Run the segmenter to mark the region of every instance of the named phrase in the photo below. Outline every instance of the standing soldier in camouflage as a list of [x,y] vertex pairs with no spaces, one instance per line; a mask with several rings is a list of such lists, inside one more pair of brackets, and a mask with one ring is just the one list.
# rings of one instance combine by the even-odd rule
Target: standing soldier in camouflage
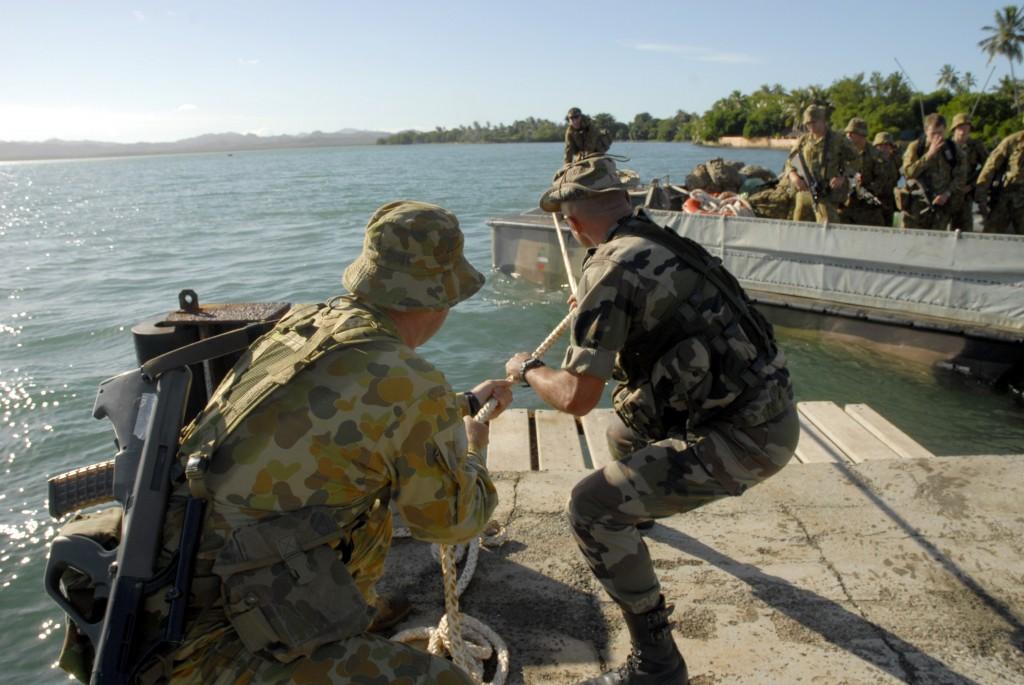
[[975,199],[984,218],[984,233],[1013,233],[1024,236],[1024,130],[1012,134],[1003,139],[987,159],[978,177]]
[[[208,504],[193,587],[196,598],[183,647],[154,665],[148,674],[187,684],[365,683],[470,685],[470,678],[450,662],[366,632],[392,534],[391,502],[419,540],[452,544],[472,539],[485,525],[498,500],[483,459],[489,429],[466,414],[493,395],[504,408],[511,400],[508,381],[486,381],[464,396],[454,393],[441,372],[413,351],[437,333],[452,306],[476,293],[485,279],[463,257],[463,236],[455,216],[438,206],[402,200],[381,206],[368,222],[362,254],[345,270],[343,282],[351,293],[318,305],[297,306],[245,353],[197,420],[184,431],[182,455],[208,454],[208,467],[189,474],[189,489],[207,494]],[[232,426],[231,413],[269,375],[276,388]],[[176,518],[169,514],[167,539],[177,541]]]
[[965,162],[965,177],[963,191],[954,196],[951,201],[951,228],[966,231],[972,231],[974,227],[973,205],[978,175],[988,156],[988,151],[984,143],[971,137],[972,123],[968,114],[962,112],[955,115],[952,121],[952,139],[959,147],[963,153]]
[[567,125],[565,133],[564,163],[568,164],[590,154],[604,154],[610,147],[612,142],[610,133],[603,129],[597,129],[590,118],[582,113],[578,107],[571,107],[566,116]]
[[883,219],[883,226],[892,227],[895,210],[895,190],[901,177],[900,166],[900,160],[896,152],[896,146],[891,134],[887,132],[879,132],[874,137],[873,144],[883,162],[881,169],[881,173],[878,183],[879,190],[878,197],[882,203]]
[[589,249],[578,288],[570,344],[560,370],[553,369],[521,352],[505,364],[508,375],[531,386],[544,401],[559,410],[582,417],[597,405],[608,379],[620,380],[613,399],[620,422],[607,433],[617,460],[581,480],[572,491],[568,513],[571,527],[584,557],[610,596],[621,606],[634,651],[623,667],[585,682],[591,685],[687,683],[687,667],[673,640],[668,618],[674,607],[666,605],[647,548],[637,528],[656,519],[691,510],[723,497],[738,495],[780,470],[792,457],[799,431],[788,371],[769,324],[755,310],[733,276],[696,243],[654,224],[643,210],[634,212],[609,158],[589,158],[561,170],[540,201],[541,209],[564,214],[578,242]]
[[[796,142],[787,159],[784,171],[796,192],[796,203],[792,218],[796,221],[815,221],[821,223],[838,221],[838,206],[847,200],[849,189],[848,177],[858,172],[856,153],[847,139],[832,132],[828,125],[826,108],[818,105],[809,105],[804,112],[803,123],[808,130]],[[806,163],[804,167],[808,177],[803,176],[800,171],[801,161]]]
[[878,151],[867,142],[868,128],[866,122],[858,117],[853,117],[848,123],[844,131],[854,148],[858,157],[859,172],[853,181],[854,185],[847,203],[839,208],[840,221],[847,224],[877,226],[885,225],[883,206],[879,195],[884,193],[885,162]]
[[945,118],[935,112],[927,116],[924,121],[925,138],[910,144],[904,154],[902,172],[906,180],[905,188],[897,192],[904,228],[917,228],[937,230],[948,230],[951,219],[951,200],[963,191],[966,174],[966,165],[963,153],[957,145],[945,137],[946,125]]

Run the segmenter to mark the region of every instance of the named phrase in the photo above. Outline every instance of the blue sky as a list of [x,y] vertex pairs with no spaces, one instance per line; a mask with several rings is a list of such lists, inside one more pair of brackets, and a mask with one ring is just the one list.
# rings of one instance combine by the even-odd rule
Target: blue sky
[[[354,128],[385,130],[506,121],[532,116],[560,119],[569,106],[578,105],[588,112],[606,111],[625,121],[641,110],[661,117],[680,109],[701,112],[734,89],[749,92],[764,83],[780,83],[787,88],[827,83],[846,74],[895,71],[898,57],[919,89],[932,89],[941,64],[950,63],[984,81],[989,69],[976,44],[1002,2],[831,0],[814,3],[649,1],[643,2],[433,2],[245,2],[237,0],[194,2],[136,2],[0,0],[0,140],[89,139],[125,142],[172,140],[208,132],[234,131],[273,134]],[[997,60],[993,83],[1009,71],[1005,60]]]

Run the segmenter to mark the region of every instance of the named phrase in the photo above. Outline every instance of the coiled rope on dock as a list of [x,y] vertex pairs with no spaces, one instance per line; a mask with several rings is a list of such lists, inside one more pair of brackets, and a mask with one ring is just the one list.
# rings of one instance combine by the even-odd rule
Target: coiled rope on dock
[[[447,651],[454,663],[468,673],[476,684],[483,685],[484,665],[492,656],[496,657],[496,666],[493,678],[485,685],[503,685],[509,672],[509,654],[507,646],[498,634],[481,621],[459,611],[459,599],[473,577],[478,559],[480,545],[497,546],[504,542],[504,530],[500,528],[493,535],[475,538],[466,545],[436,545],[441,566],[445,599],[445,612],[436,627],[425,626],[401,631],[392,637],[393,641],[406,643],[426,640],[428,653],[443,656]],[[571,310],[533,352],[533,357],[540,359],[568,328],[573,315]],[[556,214],[551,215],[572,294],[576,296],[576,283],[568,256],[567,249]],[[473,419],[485,423],[491,419],[498,406],[497,400],[491,397]],[[466,556],[466,565],[460,578],[458,573],[457,562]],[[407,530],[396,529],[394,537],[402,537],[410,535]]]

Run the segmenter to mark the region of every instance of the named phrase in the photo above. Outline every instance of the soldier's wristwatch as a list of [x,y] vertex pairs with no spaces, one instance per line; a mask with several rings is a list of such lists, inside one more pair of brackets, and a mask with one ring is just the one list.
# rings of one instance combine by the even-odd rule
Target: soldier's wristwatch
[[523,387],[531,387],[526,377],[527,371],[541,366],[545,366],[545,363],[540,359],[534,357],[530,357],[522,362],[520,370],[520,379]]

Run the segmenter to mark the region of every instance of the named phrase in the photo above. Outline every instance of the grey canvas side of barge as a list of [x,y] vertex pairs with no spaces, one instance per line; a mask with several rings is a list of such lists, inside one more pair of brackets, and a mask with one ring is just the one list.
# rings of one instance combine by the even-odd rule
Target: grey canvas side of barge
[[[871,341],[900,356],[922,360],[994,382],[1024,373],[1024,238],[1016,236],[900,229],[683,214],[679,212],[648,210],[656,221],[697,241],[723,261],[774,324],[790,327],[820,330],[831,336]],[[536,210],[522,214],[491,219],[493,267],[547,288],[559,287],[567,281],[550,215]],[[576,274],[585,255],[562,223]]]

